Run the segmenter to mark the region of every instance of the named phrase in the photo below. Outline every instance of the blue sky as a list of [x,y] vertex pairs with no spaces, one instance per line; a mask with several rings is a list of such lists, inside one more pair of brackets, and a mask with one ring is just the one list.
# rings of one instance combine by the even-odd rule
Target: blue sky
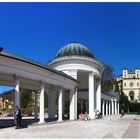
[[0,3],[0,45],[5,50],[45,64],[50,60],[54,58],[59,49],[70,42],[77,41],[81,43],[90,49],[98,60],[113,66],[114,72],[116,76],[121,74],[124,67],[127,67],[128,69],[132,69],[136,67],[140,67],[140,12],[140,3],[85,3],[63,3],[65,2],[57,3],[49,3]]

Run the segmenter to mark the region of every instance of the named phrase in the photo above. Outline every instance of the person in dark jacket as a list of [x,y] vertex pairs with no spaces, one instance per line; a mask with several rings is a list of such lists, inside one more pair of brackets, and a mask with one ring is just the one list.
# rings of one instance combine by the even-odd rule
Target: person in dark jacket
[[121,119],[124,115],[124,109],[121,109]]
[[16,108],[15,114],[16,124],[16,129],[21,128],[21,122],[22,116],[21,115],[21,111],[17,106]]

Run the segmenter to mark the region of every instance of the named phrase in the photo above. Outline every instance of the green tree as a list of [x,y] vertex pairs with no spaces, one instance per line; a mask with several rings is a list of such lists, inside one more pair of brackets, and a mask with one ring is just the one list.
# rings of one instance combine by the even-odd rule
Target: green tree
[[122,92],[120,96],[119,102],[120,106],[120,110],[123,109],[124,109],[125,112],[129,112],[129,105],[130,103],[127,96]]
[[26,89],[21,89],[20,94],[20,102],[21,108],[27,108],[32,106],[33,102],[32,94],[32,90]]

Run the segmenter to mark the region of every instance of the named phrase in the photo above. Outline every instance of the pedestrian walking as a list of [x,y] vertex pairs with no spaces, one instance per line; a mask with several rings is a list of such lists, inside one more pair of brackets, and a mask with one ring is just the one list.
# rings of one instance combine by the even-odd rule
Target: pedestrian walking
[[124,109],[121,109],[121,119],[124,115]]
[[14,128],[18,129],[21,128],[21,121],[22,117],[20,107],[19,109],[17,105],[16,107],[15,115],[16,123],[16,127]]

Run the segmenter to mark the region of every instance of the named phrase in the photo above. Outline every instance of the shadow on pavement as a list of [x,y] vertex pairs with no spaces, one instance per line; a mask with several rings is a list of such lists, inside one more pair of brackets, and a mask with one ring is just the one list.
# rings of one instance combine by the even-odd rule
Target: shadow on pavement
[[[4,128],[13,127],[15,126],[14,119],[0,119],[0,129]],[[21,123],[22,127],[23,128],[27,128],[29,124],[30,125],[34,123],[38,121],[34,119],[22,119]]]
[[[9,118],[11,119],[4,117],[6,118],[0,118],[0,129],[4,128],[13,127],[15,126],[14,122],[14,118]],[[36,124],[37,125],[39,121],[39,119],[29,118],[23,118],[21,122],[22,128],[28,128],[29,125],[33,125]],[[52,122],[57,122],[57,118],[53,118],[49,119],[50,118],[45,118],[45,123]],[[64,120],[67,120],[67,118],[64,118]]]

